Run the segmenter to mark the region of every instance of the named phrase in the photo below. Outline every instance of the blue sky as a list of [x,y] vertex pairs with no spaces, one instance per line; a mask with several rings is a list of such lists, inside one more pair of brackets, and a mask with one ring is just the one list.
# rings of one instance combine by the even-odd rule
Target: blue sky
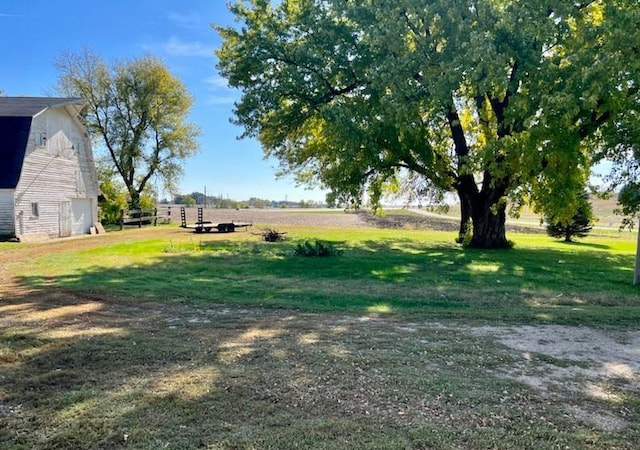
[[277,161],[264,159],[259,143],[252,140],[237,140],[243,130],[228,121],[232,115],[233,101],[239,98],[239,94],[227,88],[226,83],[217,73],[214,51],[221,43],[211,24],[230,25],[234,23],[224,0],[0,0],[0,89],[8,96],[35,96],[52,95],[58,76],[53,62],[64,52],[78,52],[85,47],[97,53],[106,61],[138,57],[148,53],[160,58],[174,75],[181,79],[195,99],[190,121],[201,127],[200,152],[185,163],[185,174],[180,184],[182,194],[207,189],[208,195],[220,195],[239,200],[255,197],[277,200],[324,200],[325,192],[296,187],[291,179],[276,180]]

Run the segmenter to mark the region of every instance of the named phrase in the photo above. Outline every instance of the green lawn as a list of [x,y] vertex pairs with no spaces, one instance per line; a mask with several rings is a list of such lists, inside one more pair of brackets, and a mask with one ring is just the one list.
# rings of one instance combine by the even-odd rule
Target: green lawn
[[[177,239],[131,240],[78,253],[55,253],[31,262],[22,274],[23,282],[36,287],[54,285],[68,290],[99,295],[106,293],[134,300],[176,301],[290,308],[308,312],[335,311],[361,314],[371,313],[438,318],[457,318],[492,321],[582,324],[636,325],[640,316],[639,291],[632,285],[635,242],[626,235],[602,236],[571,244],[554,241],[544,235],[511,234],[517,248],[500,251],[485,251],[464,249],[453,243],[451,233],[405,230],[296,228],[289,231],[287,243],[263,243],[252,234],[216,235],[186,235]],[[330,242],[344,251],[340,256],[321,258],[293,256],[296,243],[316,239]]]

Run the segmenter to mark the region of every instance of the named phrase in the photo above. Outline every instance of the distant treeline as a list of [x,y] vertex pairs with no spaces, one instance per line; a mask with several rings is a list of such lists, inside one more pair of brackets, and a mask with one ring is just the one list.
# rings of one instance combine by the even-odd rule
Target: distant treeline
[[266,208],[322,208],[327,206],[326,203],[311,200],[292,201],[279,201],[264,199],[253,197],[247,200],[240,201],[219,196],[206,196],[202,193],[198,192],[193,192],[189,194],[176,195],[172,200],[164,199],[159,203],[164,204],[179,204],[189,206],[203,206],[213,208],[227,209]]

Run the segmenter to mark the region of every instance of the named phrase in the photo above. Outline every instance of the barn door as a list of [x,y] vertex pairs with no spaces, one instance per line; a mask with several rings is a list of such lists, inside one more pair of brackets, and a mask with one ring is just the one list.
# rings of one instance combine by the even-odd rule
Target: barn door
[[60,237],[66,237],[71,236],[72,232],[72,209],[71,202],[68,201],[60,203],[60,212],[59,216],[60,224]]
[[73,199],[71,203],[72,209],[72,234],[75,235],[87,234],[88,233],[93,222],[92,217],[92,204],[90,199]]

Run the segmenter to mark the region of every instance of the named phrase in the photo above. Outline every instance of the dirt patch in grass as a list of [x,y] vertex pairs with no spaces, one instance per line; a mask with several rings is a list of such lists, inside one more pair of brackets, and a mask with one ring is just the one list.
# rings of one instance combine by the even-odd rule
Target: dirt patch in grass
[[[491,327],[474,328],[473,333],[479,336],[491,336],[520,356],[521,360],[510,366],[497,368],[495,373],[526,384],[538,390],[543,396],[565,404],[567,412],[576,418],[586,420],[601,429],[612,430],[623,428],[629,424],[628,418],[633,414],[625,404],[625,398],[640,393],[640,333],[636,331],[626,331],[550,325],[546,326]],[[613,406],[613,411],[601,407],[602,403]]]
[[[361,212],[357,213],[360,217],[363,223],[380,228],[411,229],[427,229],[457,233],[460,225],[459,218],[455,217],[440,215],[423,210],[413,210],[407,211],[391,211],[381,216],[376,215],[372,215],[366,212]],[[522,225],[518,225],[507,223],[506,228],[508,233],[543,233],[546,231],[538,226]]]

